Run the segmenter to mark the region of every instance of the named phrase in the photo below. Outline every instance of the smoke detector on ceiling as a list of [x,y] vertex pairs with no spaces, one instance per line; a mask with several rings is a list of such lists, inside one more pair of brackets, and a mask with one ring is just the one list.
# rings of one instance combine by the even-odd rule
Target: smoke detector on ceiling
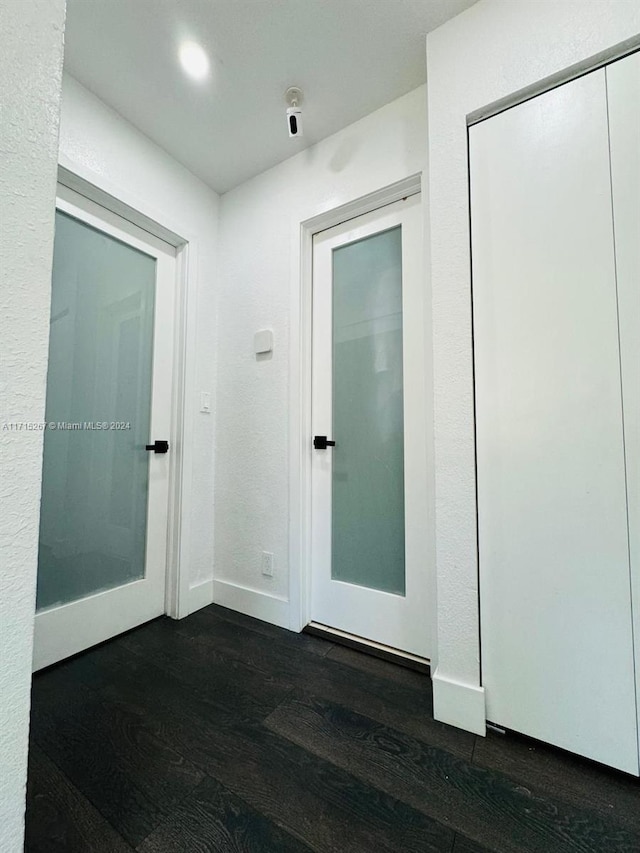
[[286,112],[288,133],[290,138],[298,138],[303,136],[301,104],[303,99],[303,93],[301,89],[297,87],[289,87],[285,93],[285,99],[288,105]]

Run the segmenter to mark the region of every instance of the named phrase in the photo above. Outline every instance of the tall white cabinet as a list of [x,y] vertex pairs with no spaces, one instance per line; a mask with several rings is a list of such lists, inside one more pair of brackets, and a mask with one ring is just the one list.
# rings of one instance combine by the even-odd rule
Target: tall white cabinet
[[640,628],[640,54],[635,54],[520,104],[469,128],[477,458],[479,572],[482,670],[488,720],[631,773],[639,774]]

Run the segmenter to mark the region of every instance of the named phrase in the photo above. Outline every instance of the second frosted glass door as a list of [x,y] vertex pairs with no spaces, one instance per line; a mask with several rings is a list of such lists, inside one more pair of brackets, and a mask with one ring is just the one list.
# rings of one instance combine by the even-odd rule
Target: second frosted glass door
[[424,441],[422,328],[416,322],[423,314],[420,281],[420,198],[413,197],[315,236],[314,243],[313,312],[312,561],[312,621],[427,658],[429,651],[429,631],[425,624],[425,602],[427,597],[426,512],[418,525],[408,523],[424,511],[424,489],[415,483],[422,473],[426,483]]
[[340,437],[333,455],[332,488],[332,579],[401,595],[405,595],[404,510],[404,447],[402,315],[402,229],[397,227],[334,249],[332,254],[333,340],[333,418],[332,435]]

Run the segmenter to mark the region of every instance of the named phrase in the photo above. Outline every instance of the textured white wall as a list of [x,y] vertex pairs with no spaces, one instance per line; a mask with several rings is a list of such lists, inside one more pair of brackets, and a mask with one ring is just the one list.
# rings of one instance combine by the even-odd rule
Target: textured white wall
[[[477,691],[479,683],[479,652],[472,358],[466,115],[585,60],[637,35],[640,29],[640,5],[630,0],[519,0],[483,0],[427,36],[431,250],[431,279],[433,307],[436,484],[436,526],[438,667],[434,687],[436,714],[442,720],[484,727],[484,704]],[[468,699],[469,714],[461,710]]]
[[42,432],[6,431],[2,425],[9,422],[42,422],[44,418],[58,131],[65,0],[22,0],[3,5],[0,80],[2,115],[0,176],[1,224],[0,235],[2,282],[0,294],[0,448],[1,452],[0,577],[0,849],[5,853],[18,853],[22,850],[24,801],[26,776],[33,624],[34,617],[42,451]]
[[[425,87],[419,88],[222,196],[220,225],[221,287],[219,300],[216,464],[215,577],[219,580],[287,600],[289,595],[289,350],[292,306],[291,289],[299,280],[299,228],[300,222],[425,169],[426,110]],[[254,331],[265,327],[274,329],[275,346],[272,358],[258,361],[252,351]],[[260,560],[263,549],[275,554],[275,574],[273,579],[261,576]]]
[[[213,454],[214,446],[216,341],[214,332],[216,308],[218,197],[216,193],[71,77],[64,74],[60,134],[60,160],[62,164],[169,228],[190,240],[189,274],[197,304],[197,325],[193,347],[195,368],[187,378],[186,424],[185,439],[190,442],[193,462],[187,474],[188,489],[183,495],[183,506],[189,526],[186,533],[185,562],[192,586],[211,578],[213,570]],[[199,390],[211,391],[212,414],[200,414]]]

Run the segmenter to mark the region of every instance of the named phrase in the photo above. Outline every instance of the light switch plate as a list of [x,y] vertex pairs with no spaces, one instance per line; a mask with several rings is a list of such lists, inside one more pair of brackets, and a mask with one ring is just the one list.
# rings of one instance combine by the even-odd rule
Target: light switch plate
[[211,411],[210,392],[200,391],[200,411],[203,413],[210,413]]
[[269,329],[264,329],[256,332],[254,336],[254,351],[256,355],[268,353],[273,350],[273,332]]

